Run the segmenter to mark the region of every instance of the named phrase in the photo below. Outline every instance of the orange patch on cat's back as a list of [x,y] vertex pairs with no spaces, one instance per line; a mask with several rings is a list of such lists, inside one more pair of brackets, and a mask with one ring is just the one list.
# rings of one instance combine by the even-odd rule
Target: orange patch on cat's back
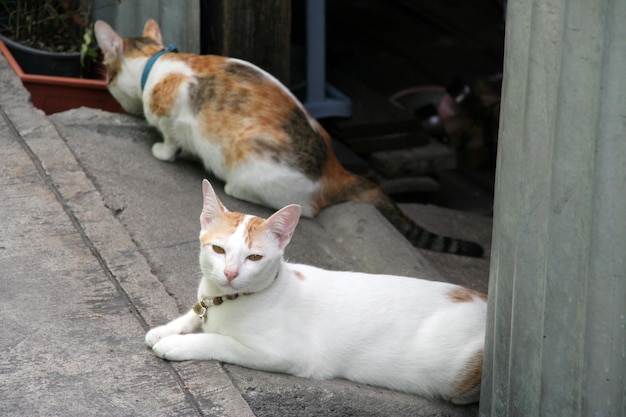
[[[282,110],[274,110],[275,102],[259,100],[256,93],[246,102],[241,101],[241,108],[215,112],[208,106],[204,109],[200,123],[202,134],[221,146],[226,166],[233,167],[250,160],[262,160],[285,161],[291,152],[291,137],[280,127],[280,122],[285,119],[282,114]],[[238,100],[233,100],[229,102],[235,105]]]
[[178,54],[177,54],[171,58],[186,62],[196,75],[201,76],[212,75],[218,72],[223,66],[227,58],[221,56],[213,55]]
[[449,291],[447,294],[450,299],[454,302],[469,302],[473,301],[475,297],[487,302],[487,295],[478,291],[473,290],[465,287],[457,286]]
[[306,280],[306,276],[301,272],[297,270],[293,270],[294,276],[300,280],[302,281]]
[[199,127],[202,135],[221,146],[227,167],[233,167],[249,159],[268,158],[281,160],[285,157],[281,154],[289,145],[289,139],[281,127],[281,123],[285,118],[285,108],[292,108],[295,104],[286,93],[263,72],[250,64],[214,56],[194,57],[185,61],[196,73],[196,82],[193,89],[190,93],[193,111],[199,114]]
[[272,114],[272,116],[280,116],[276,120],[281,120],[280,115],[284,113],[284,110],[292,107],[295,103],[293,97],[283,85],[270,74],[250,62],[229,58],[224,61],[220,73],[220,77],[231,81],[236,89],[253,89],[259,101],[253,103],[259,107],[254,109],[255,113],[259,112]]
[[483,357],[484,353],[482,349],[478,351],[469,359],[459,377],[453,387],[456,392],[459,396],[468,396],[479,391],[481,383],[483,362]]
[[169,114],[175,103],[182,84],[188,81],[188,77],[182,74],[170,74],[158,82],[153,88],[151,92],[149,106],[151,112],[159,117],[167,117]]

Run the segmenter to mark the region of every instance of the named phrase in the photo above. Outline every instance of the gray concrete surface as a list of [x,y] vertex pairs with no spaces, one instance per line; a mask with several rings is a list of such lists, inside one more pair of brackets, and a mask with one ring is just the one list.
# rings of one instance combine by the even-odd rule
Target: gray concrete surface
[[[142,342],[146,330],[176,317],[193,303],[200,274],[197,266],[201,179],[208,176],[195,161],[159,162],[150,155],[150,145],[159,137],[141,118],[86,109],[79,109],[47,117],[30,105],[28,94],[4,60],[0,57],[0,211],[0,296],[1,308],[0,415],[231,416],[476,416],[478,406],[461,407],[346,381],[316,381],[267,373],[214,362],[171,363],[155,358]],[[330,268],[392,273],[453,281],[484,290],[487,282],[486,260],[471,260],[450,255],[438,255],[446,268],[434,268],[421,251],[414,250],[376,211],[365,205],[349,204],[329,208],[316,219],[303,219],[287,252],[289,260]],[[450,224],[457,220],[456,236],[489,241],[485,220],[409,204],[405,209],[417,218]],[[228,208],[266,216],[270,210],[224,196],[220,183],[212,181]],[[466,275],[458,268],[474,270]]]

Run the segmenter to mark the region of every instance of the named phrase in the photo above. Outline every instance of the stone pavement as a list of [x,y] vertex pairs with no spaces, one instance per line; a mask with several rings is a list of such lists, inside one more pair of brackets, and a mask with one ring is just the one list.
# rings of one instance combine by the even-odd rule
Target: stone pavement
[[[0,415],[89,416],[429,416],[476,416],[477,405],[462,407],[344,381],[314,381],[213,362],[170,363],[156,358],[142,341],[148,328],[170,321],[193,304],[200,273],[197,265],[201,179],[207,175],[195,161],[160,162],[151,157],[150,146],[159,136],[139,118],[83,108],[47,117],[30,104],[28,94],[4,60],[0,58],[0,269],[0,347],[3,353],[0,363]],[[453,281],[481,290],[486,290],[488,261],[416,251],[370,206],[347,203],[325,210],[317,219],[303,219],[287,252],[289,260],[330,268],[390,273]],[[402,207],[432,228],[452,227],[455,235],[489,244],[490,219],[410,204]],[[270,210],[224,196],[221,184],[209,177],[228,208],[268,216]]]

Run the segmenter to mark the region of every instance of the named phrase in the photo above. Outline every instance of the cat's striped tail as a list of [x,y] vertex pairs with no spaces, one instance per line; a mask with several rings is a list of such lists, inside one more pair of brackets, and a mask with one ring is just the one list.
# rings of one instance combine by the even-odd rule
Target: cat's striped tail
[[440,252],[475,257],[481,257],[484,249],[477,243],[439,235],[429,231],[418,225],[402,211],[378,185],[366,179],[351,173],[343,168],[338,162],[330,159],[325,168],[318,206],[320,210],[324,207],[342,202],[350,201],[370,203],[376,207],[382,215],[404,235],[412,245],[418,248]]
[[479,257],[483,256],[483,249],[479,244],[465,240],[453,238],[436,234],[425,229],[417,224],[403,212],[399,208],[377,185],[373,184],[380,192],[381,198],[376,201],[371,202],[387,220],[388,220],[406,237],[413,246],[420,248],[439,252],[450,253],[466,256]]

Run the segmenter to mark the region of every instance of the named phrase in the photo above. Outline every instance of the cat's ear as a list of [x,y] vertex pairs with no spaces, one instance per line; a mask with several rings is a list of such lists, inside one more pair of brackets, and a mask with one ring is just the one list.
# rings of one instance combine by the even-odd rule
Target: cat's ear
[[299,220],[301,212],[301,206],[293,204],[285,207],[275,213],[265,221],[269,231],[275,235],[278,239],[280,250],[284,249],[291,239]]
[[203,207],[200,218],[202,230],[206,229],[209,224],[223,213],[228,211],[217,196],[214,190],[208,181],[205,178],[202,183],[203,191]]
[[97,42],[103,53],[106,59],[107,58],[121,57],[123,53],[123,39],[114,31],[112,27],[102,20],[98,20],[94,25],[94,29]]
[[144,27],[143,33],[143,37],[151,38],[155,40],[160,44],[163,45],[161,31],[159,26],[157,22],[152,19],[148,19]]

